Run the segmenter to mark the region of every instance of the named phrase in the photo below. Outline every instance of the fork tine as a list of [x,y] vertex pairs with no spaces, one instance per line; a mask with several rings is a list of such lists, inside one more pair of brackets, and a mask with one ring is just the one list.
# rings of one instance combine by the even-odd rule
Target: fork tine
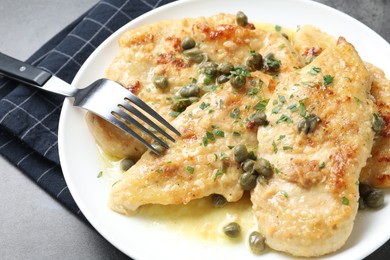
[[136,96],[130,92],[126,98],[127,99],[135,104],[139,107],[143,109],[145,112],[149,113],[152,117],[156,119],[173,132],[179,136],[181,136],[180,132],[177,130],[168,122],[155,111],[151,108],[149,106]]
[[116,117],[115,116],[110,114],[111,115],[107,118],[105,119],[107,120],[123,130],[124,131],[128,133],[133,137],[139,141],[154,152],[155,153],[160,156],[162,156],[162,153],[158,151],[149,143],[145,140],[139,135],[135,132],[128,126]]
[[[120,105],[122,108],[127,110],[138,117],[138,118],[142,120],[151,126],[160,133],[173,142],[175,142],[175,139],[167,133],[159,126],[147,117],[133,106],[128,102],[126,102]],[[127,101],[127,98],[126,99]]]
[[137,127],[142,131],[149,135],[151,137],[156,141],[160,143],[161,145],[167,149],[169,149],[169,146],[163,141],[149,130],[133,118],[129,115],[120,109],[117,110],[112,112],[114,116],[115,117],[119,120],[121,118],[126,121],[132,124]]

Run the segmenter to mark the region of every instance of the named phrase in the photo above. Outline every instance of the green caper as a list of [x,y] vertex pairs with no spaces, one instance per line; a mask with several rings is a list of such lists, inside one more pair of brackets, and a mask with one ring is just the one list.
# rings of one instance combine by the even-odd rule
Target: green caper
[[218,84],[222,84],[228,82],[229,80],[229,76],[228,76],[224,74],[223,74],[219,76],[218,76],[216,81],[217,81]]
[[186,108],[192,104],[190,99],[186,98],[182,99],[178,99],[174,100],[172,104],[171,105],[171,110],[178,112],[183,112]]
[[249,120],[254,122],[256,125],[260,126],[267,125],[268,123],[266,115],[263,111],[259,111],[249,116]]
[[268,73],[276,73],[280,71],[281,61],[276,59],[272,53],[269,53],[264,57],[263,66],[264,71]]
[[200,63],[206,60],[207,60],[207,56],[204,52],[197,48],[191,48],[193,49],[188,49],[183,51],[183,53],[186,59],[189,61],[197,63]]
[[217,74],[217,69],[218,65],[214,62],[209,61],[200,65],[200,69],[201,73],[202,73],[212,78],[214,78]]
[[227,203],[227,201],[225,197],[219,194],[213,194],[212,197],[212,203],[214,207],[219,208],[220,208],[226,205]]
[[158,143],[153,143],[152,146],[154,149],[161,153],[165,153],[163,152],[167,149],[160,144]]
[[365,200],[366,205],[370,208],[378,208],[384,205],[384,194],[383,190],[375,189],[373,189],[367,196]]
[[358,209],[361,210],[365,209],[367,206],[363,198],[364,197],[359,197],[358,204]]
[[191,84],[184,86],[180,89],[180,92],[179,92],[181,96],[186,98],[191,97],[196,97],[198,96],[200,92],[200,88],[198,86]]
[[359,191],[360,197],[364,198],[364,200],[367,196],[373,189],[370,185],[362,183],[359,183]]
[[256,183],[257,175],[256,175],[252,172],[244,172],[240,177],[240,184],[243,189],[244,190],[248,191],[253,189],[256,185]]
[[272,177],[273,173],[273,171],[271,163],[267,160],[263,158],[259,158],[256,162],[254,166],[254,170],[260,175],[264,176],[264,177],[268,178]]
[[241,228],[239,224],[235,222],[232,222],[223,227],[223,232],[224,230],[225,235],[229,236],[227,237],[235,238],[239,236],[241,232]]
[[221,74],[228,75],[229,75],[234,68],[233,64],[229,62],[223,62],[219,64],[218,65],[217,69]]
[[248,20],[247,16],[241,11],[238,11],[236,15],[236,21],[239,26],[244,26],[248,24]]
[[184,36],[186,37],[183,37],[181,44],[182,49],[185,50],[191,49],[195,47],[196,43],[194,39],[193,38],[189,36]]
[[299,132],[302,132],[306,134],[313,132],[317,125],[321,120],[318,116],[314,114],[311,114],[306,117],[306,118],[299,121],[297,127]]
[[245,85],[246,81],[246,77],[242,75],[231,75],[230,80],[230,82],[232,86],[233,87],[238,89]]
[[262,69],[263,65],[263,58],[261,54],[257,53],[252,53],[250,57],[248,57],[246,61],[246,65],[251,71],[260,70]]
[[127,171],[129,169],[134,165],[134,161],[128,158],[124,158],[126,159],[122,159],[120,163],[120,167],[123,172]]
[[251,250],[254,254],[259,254],[265,250],[265,239],[263,235],[256,231],[253,231],[249,236],[249,246]]
[[156,88],[163,89],[167,88],[168,86],[168,80],[166,76],[160,75],[156,75],[158,76],[155,76],[153,80],[153,84],[154,84]]
[[378,134],[382,131],[385,125],[385,122],[383,118],[376,114],[374,114],[373,119],[373,125],[372,127],[374,131]]
[[251,159],[246,159],[245,161],[241,163],[241,166],[244,172],[252,172],[254,171],[255,161]]
[[247,159],[248,155],[248,152],[246,146],[242,144],[235,146],[233,149],[234,160],[239,163],[240,163]]

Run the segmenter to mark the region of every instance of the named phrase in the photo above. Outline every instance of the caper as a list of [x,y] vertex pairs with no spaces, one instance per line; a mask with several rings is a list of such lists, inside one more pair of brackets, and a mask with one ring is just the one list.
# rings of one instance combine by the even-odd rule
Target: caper
[[223,232],[224,230],[225,235],[229,236],[227,237],[235,238],[239,236],[241,231],[241,228],[239,224],[235,222],[232,222],[223,227]]
[[166,76],[160,75],[158,75],[154,77],[153,82],[153,84],[157,87],[155,88],[164,89],[168,87],[168,81]]
[[275,73],[280,71],[281,61],[276,59],[272,53],[269,53],[264,57],[263,66],[264,71],[270,73]]
[[232,86],[233,87],[238,89],[245,85],[246,81],[246,77],[242,75],[231,75],[230,80],[230,82]]
[[217,81],[218,84],[222,84],[228,82],[229,80],[229,76],[228,76],[224,74],[223,74],[219,76],[218,76],[216,81]]
[[364,198],[364,200],[367,196],[373,189],[370,185],[362,183],[359,183],[359,191],[360,197]]
[[183,37],[181,44],[182,49],[185,50],[191,49],[195,47],[196,43],[194,39],[193,38],[189,36],[184,36],[186,37]]
[[372,127],[374,131],[378,134],[381,132],[385,125],[385,123],[384,119],[376,114],[374,114],[373,119],[373,125]]
[[183,51],[183,53],[188,61],[191,61],[196,63],[200,63],[206,60],[207,60],[207,56],[204,52],[197,48],[191,48],[193,49],[188,49]]
[[241,166],[244,172],[253,172],[254,170],[255,161],[251,159],[246,159],[245,161],[241,163]]
[[248,191],[253,189],[256,185],[256,183],[257,175],[256,175],[252,172],[244,172],[240,177],[240,184],[243,189],[244,190]]
[[297,127],[299,132],[303,132],[306,134],[313,132],[317,125],[321,120],[318,116],[314,114],[311,114],[306,117],[306,118],[299,121]]
[[358,204],[358,209],[361,210],[365,209],[367,207],[365,202],[363,198],[364,197],[359,197]]
[[239,145],[238,145],[233,148],[234,160],[239,163],[240,163],[247,159],[248,155],[248,152],[246,146],[242,144],[241,144]]
[[225,197],[219,194],[213,194],[212,197],[212,203],[216,208],[220,208],[226,205],[227,203],[227,201]]
[[165,153],[163,152],[167,149],[160,144],[158,143],[153,143],[152,146],[154,149],[160,153]]
[[126,171],[131,168],[134,164],[134,161],[128,158],[124,158],[126,159],[122,159],[120,163],[120,167],[122,171]]
[[248,24],[248,20],[247,16],[241,11],[238,11],[236,15],[236,21],[239,26],[244,26]]
[[251,250],[254,254],[260,254],[261,252],[265,250],[265,239],[263,235],[256,231],[253,231],[249,236],[249,246]]
[[268,123],[266,115],[263,111],[259,111],[249,116],[249,120],[254,122],[256,125],[260,126],[267,125]]
[[365,200],[366,205],[370,208],[378,208],[384,205],[384,194],[383,190],[375,189],[373,189],[367,196]]
[[223,62],[219,64],[218,65],[217,70],[222,74],[228,75],[233,71],[234,67],[230,62]]
[[267,160],[263,158],[259,158],[256,162],[254,166],[254,169],[256,172],[257,173],[267,178],[268,178],[272,177],[273,173],[273,171],[271,163]]
[[252,53],[250,57],[247,58],[246,62],[246,66],[250,68],[251,71],[260,70],[262,69],[263,65],[263,58],[261,54],[257,53]]
[[184,86],[180,89],[180,92],[179,92],[181,96],[186,98],[191,97],[196,97],[198,96],[200,92],[200,88],[198,86],[191,84]]
[[186,108],[192,104],[190,100],[191,99],[186,98],[184,99],[180,99],[174,100],[172,104],[171,105],[171,110],[178,112],[183,112]]
[[214,78],[217,74],[217,69],[218,65],[214,62],[209,61],[200,65],[200,67],[201,73],[202,73],[212,78]]

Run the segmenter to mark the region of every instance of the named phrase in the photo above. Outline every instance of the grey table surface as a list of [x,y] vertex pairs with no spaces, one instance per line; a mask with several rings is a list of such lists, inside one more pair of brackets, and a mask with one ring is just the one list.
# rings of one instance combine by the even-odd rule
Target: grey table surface
[[[0,156],[0,259],[127,259],[124,255],[116,253],[114,247],[110,244],[95,231],[72,214],[13,166]],[[0,51],[20,59],[24,60],[47,41],[68,24],[94,5],[99,0],[0,0]],[[364,23],[390,42],[390,0],[315,0],[333,7],[348,14]],[[390,259],[390,242],[371,255],[368,259]]]

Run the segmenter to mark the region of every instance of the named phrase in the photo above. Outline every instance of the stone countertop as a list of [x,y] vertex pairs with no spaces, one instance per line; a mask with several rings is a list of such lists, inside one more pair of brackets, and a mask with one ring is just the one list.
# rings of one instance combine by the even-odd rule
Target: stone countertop
[[[96,259],[129,259],[119,252],[95,231],[77,218],[25,176],[16,168],[0,157],[0,173],[2,177],[0,184],[0,237],[1,259]],[[79,16],[97,2],[97,0],[70,0],[66,1],[54,0],[50,1],[40,0],[23,0],[19,1],[9,0],[0,0],[0,7],[0,51],[23,60],[27,58],[36,50],[68,24]],[[367,25],[390,42],[390,0],[316,0],[348,14]],[[390,259],[390,241],[383,246],[366,259]]]

